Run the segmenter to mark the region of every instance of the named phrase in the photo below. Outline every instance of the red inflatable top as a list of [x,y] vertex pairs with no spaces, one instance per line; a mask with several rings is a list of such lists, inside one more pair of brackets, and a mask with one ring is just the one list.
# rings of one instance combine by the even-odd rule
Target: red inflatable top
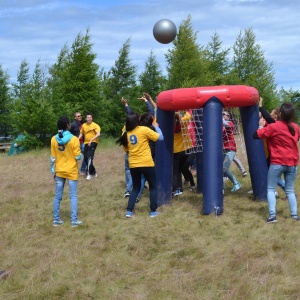
[[157,106],[162,110],[168,111],[172,111],[192,109],[197,109],[203,107],[208,100],[213,97],[216,97],[223,103],[224,107],[238,107],[253,106],[258,102],[259,98],[259,94],[257,90],[253,87],[249,87],[244,85],[231,85],[229,86],[226,85],[222,86],[201,87],[191,88],[183,88],[164,91],[159,94],[157,100]]

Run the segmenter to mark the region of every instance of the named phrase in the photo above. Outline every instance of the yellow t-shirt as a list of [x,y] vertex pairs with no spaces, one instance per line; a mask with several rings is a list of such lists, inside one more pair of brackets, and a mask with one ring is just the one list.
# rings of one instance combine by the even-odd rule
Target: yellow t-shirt
[[127,149],[129,153],[129,168],[142,167],[154,167],[154,161],[153,161],[149,144],[149,140],[157,141],[159,134],[151,129],[145,126],[137,126],[134,130],[127,132],[128,145]]
[[78,167],[76,157],[81,154],[80,145],[79,139],[75,136],[72,137],[69,142],[64,145],[59,145],[54,135],[51,140],[51,156],[55,157],[55,173],[58,177],[65,178],[72,180],[78,180]]
[[[174,133],[173,152],[174,153],[176,153],[184,151],[187,149],[193,148],[192,147],[192,143],[188,130],[188,122],[190,121],[191,117],[191,116],[187,111],[183,117],[182,117],[180,121],[181,125],[181,131],[177,133]],[[184,143],[183,136],[184,135],[186,141]]]
[[[85,123],[82,126],[80,133],[84,135],[84,144],[88,144],[92,138],[97,134],[95,133],[101,132],[101,129],[99,125],[93,122],[89,124]],[[93,142],[98,143],[99,139],[98,138],[94,140],[93,141]]]

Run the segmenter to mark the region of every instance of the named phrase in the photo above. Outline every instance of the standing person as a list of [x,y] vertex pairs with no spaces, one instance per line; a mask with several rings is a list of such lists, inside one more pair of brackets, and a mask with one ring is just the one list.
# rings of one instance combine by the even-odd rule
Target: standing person
[[267,139],[270,152],[270,166],[268,172],[267,195],[269,210],[269,216],[266,223],[272,223],[277,222],[276,211],[276,199],[275,195],[276,187],[281,176],[283,173],[285,180],[285,191],[287,195],[289,204],[291,217],[296,220],[298,220],[297,206],[297,201],[294,190],[294,185],[298,169],[297,167],[299,158],[298,143],[300,137],[300,133],[298,125],[292,122],[295,115],[294,107],[292,103],[283,103],[280,108],[279,115],[281,119],[264,127],[264,120],[260,119],[259,124],[259,128],[253,135],[254,138]]
[[157,207],[157,194],[156,177],[154,161],[153,161],[149,144],[149,140],[155,141],[159,140],[163,140],[163,135],[157,123],[153,122],[152,124],[156,131],[154,131],[145,126],[139,126],[139,115],[135,112],[130,112],[126,118],[126,127],[124,132],[120,138],[115,142],[123,146],[128,153],[130,171],[133,183],[133,187],[129,197],[126,214],[126,218],[131,218],[134,216],[133,212],[137,196],[141,188],[141,180],[142,174],[144,175],[149,184],[150,198],[150,217],[156,217],[159,213],[156,211]]
[[93,117],[91,113],[86,113],[86,123],[83,124],[81,129],[80,132],[79,138],[80,140],[83,136],[84,142],[84,156],[85,162],[87,166],[87,175],[86,180],[90,180],[97,176],[96,170],[93,164],[94,154],[97,147],[101,130],[100,126],[94,122],[93,121]]
[[[175,114],[174,132],[173,151],[173,189],[172,196],[180,196],[183,192],[182,177],[182,173],[186,179],[190,181],[191,186],[195,187],[193,176],[189,169],[188,165],[186,165],[186,160],[187,162],[188,156],[185,150],[187,148],[192,148],[192,142],[191,142],[187,124],[191,119],[191,114],[186,111],[183,117],[177,112]],[[187,137],[188,141],[186,147],[185,146],[183,138],[183,134]]]
[[69,132],[70,124],[69,117],[63,116],[58,119],[57,125],[59,133],[52,137],[51,142],[50,170],[55,176],[55,183],[56,187],[55,191],[55,195],[53,203],[53,226],[59,226],[65,223],[60,219],[60,205],[62,198],[65,182],[68,178],[70,199],[71,221],[71,226],[75,227],[84,223],[77,219],[78,202],[77,195],[78,169],[77,160],[80,160],[82,156],[80,149],[80,144],[78,138],[73,135]]
[[[80,112],[75,112],[74,115],[74,120],[71,124],[70,132],[77,137],[79,137],[80,133],[80,130],[82,126],[82,116]],[[80,170],[80,175],[86,175],[86,164],[84,159],[83,158]],[[80,145],[81,153],[84,154],[84,149],[83,136],[80,140]]]
[[223,111],[223,149],[224,153],[223,166],[223,175],[224,177],[228,177],[231,182],[233,183],[233,187],[231,190],[233,193],[241,188],[241,184],[237,181],[236,177],[231,173],[229,169],[232,162],[236,154],[237,149],[235,140],[234,135],[234,124],[230,121],[229,120],[230,117],[228,112],[227,111]]

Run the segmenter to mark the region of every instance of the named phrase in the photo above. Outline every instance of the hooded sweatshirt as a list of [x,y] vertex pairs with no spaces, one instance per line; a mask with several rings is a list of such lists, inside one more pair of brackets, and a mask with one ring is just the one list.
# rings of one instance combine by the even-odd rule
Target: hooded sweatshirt
[[77,160],[81,159],[80,143],[78,137],[74,136],[67,130],[65,130],[61,139],[58,134],[52,137],[51,142],[51,161],[55,161],[55,175],[59,177],[68,179],[73,180],[78,180],[78,171]]

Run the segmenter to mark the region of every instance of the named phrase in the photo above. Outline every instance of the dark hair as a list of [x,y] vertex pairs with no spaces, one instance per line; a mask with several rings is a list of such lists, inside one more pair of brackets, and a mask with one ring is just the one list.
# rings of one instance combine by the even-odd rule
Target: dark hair
[[133,111],[127,115],[125,124],[125,131],[122,135],[116,142],[118,144],[127,147],[128,143],[127,136],[127,131],[131,131],[136,128],[139,124],[139,114]]
[[59,138],[62,138],[63,136],[63,131],[67,129],[69,124],[70,124],[69,118],[67,116],[63,116],[59,118],[57,122],[57,126],[58,130]]
[[281,121],[285,122],[287,125],[291,134],[294,136],[295,134],[295,130],[293,126],[292,126],[290,122],[294,119],[295,113],[294,105],[291,103],[283,103],[280,108],[280,117]]
[[153,116],[149,113],[144,113],[140,118],[140,124],[141,126],[145,126],[150,127],[152,125],[153,121]]
[[86,116],[91,115],[93,118],[93,114],[89,112],[88,112],[84,115]]

